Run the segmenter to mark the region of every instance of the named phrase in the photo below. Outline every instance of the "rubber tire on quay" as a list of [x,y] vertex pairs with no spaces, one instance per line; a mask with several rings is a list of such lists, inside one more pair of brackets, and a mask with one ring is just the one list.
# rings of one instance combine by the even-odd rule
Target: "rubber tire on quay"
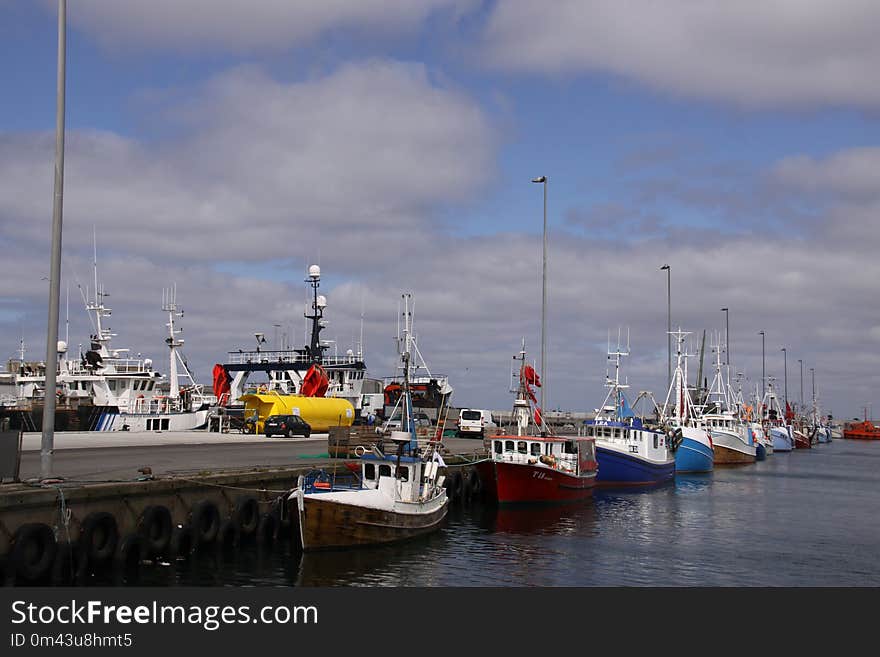
[[151,557],[165,554],[169,548],[173,527],[172,517],[168,508],[161,505],[153,505],[145,508],[140,517],[138,525],[141,534],[144,540],[147,556]]
[[242,496],[236,499],[232,516],[232,520],[235,522],[242,537],[251,537],[256,531],[260,521],[259,503],[256,497],[250,496]]
[[461,495],[461,501],[466,504],[470,503],[472,499],[473,493],[471,478],[467,475],[461,475],[462,482]]
[[222,551],[229,552],[236,550],[240,545],[241,537],[241,533],[238,526],[232,518],[223,521],[219,528],[216,541],[218,546]]
[[86,517],[81,524],[81,528],[79,541],[81,550],[89,565],[94,566],[106,563],[114,556],[119,538],[117,524],[114,516],[107,512],[93,512]]
[[458,502],[461,498],[463,490],[463,479],[460,470],[457,470],[451,474],[449,478],[449,488],[447,493],[452,502]]
[[190,510],[190,519],[189,523],[193,530],[197,546],[206,545],[214,542],[217,536],[221,522],[220,514],[216,504],[208,500],[202,500],[193,505]]
[[309,438],[311,434],[310,430],[306,430],[303,435],[305,439],[306,438]]
[[474,499],[481,499],[483,491],[481,478],[478,471],[474,468],[470,470],[468,477],[468,482],[471,492],[471,497]]
[[147,556],[148,547],[145,539],[139,533],[134,533],[126,536],[119,542],[114,558],[114,569],[120,574],[131,580],[136,579],[140,571],[141,563]]
[[270,513],[265,513],[261,515],[256,534],[256,540],[259,545],[267,546],[273,543],[277,535],[278,525],[276,517]]
[[286,500],[282,499],[276,499],[273,503],[270,512],[275,516],[278,529],[278,534],[281,535],[282,533],[289,534],[292,524],[289,507],[287,510],[287,518],[284,517]]
[[53,586],[69,586],[73,584],[79,568],[77,546],[66,541],[58,543],[56,554],[54,559],[50,576],[50,584]]
[[170,554],[177,558],[188,559],[194,551],[196,543],[193,530],[188,524],[181,526],[175,526],[172,531],[172,535],[169,547]]
[[10,555],[10,566],[14,573],[21,578],[32,582],[43,578],[50,572],[57,550],[56,540],[53,531],[48,525],[41,523],[27,523],[19,527],[14,534],[12,549]]

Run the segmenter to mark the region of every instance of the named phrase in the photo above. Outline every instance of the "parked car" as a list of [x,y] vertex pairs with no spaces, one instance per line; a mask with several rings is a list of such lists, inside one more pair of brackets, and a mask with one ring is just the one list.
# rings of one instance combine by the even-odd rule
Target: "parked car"
[[267,418],[264,424],[264,433],[266,437],[270,437],[279,434],[289,437],[296,435],[301,435],[305,437],[309,437],[311,432],[311,428],[309,424],[298,415],[272,415]]

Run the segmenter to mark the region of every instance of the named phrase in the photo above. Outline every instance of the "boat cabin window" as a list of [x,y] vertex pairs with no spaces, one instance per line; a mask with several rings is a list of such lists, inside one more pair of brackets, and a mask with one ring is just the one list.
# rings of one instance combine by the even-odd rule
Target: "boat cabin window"
[[536,456],[540,456],[541,454],[541,444],[536,442],[530,444],[531,451],[531,455]]
[[611,437],[612,433],[610,427],[604,427],[603,430],[603,436],[606,437]]
[[517,444],[517,450],[519,453],[526,454],[527,452],[527,445],[526,441],[518,441]]
[[653,436],[653,445],[655,449],[658,448],[658,438],[659,440],[658,434],[655,433]]
[[108,382],[109,388],[111,391],[115,391],[116,389],[116,382],[115,380],[111,380]]
[[403,481],[409,481],[409,468],[406,466],[400,466],[397,470],[398,478]]
[[370,480],[375,480],[376,474],[375,464],[371,463],[368,463],[364,465],[363,474],[364,472],[364,478]]
[[391,476],[391,466],[387,464],[383,464],[379,466],[379,477],[386,476]]
[[577,452],[576,446],[574,441],[566,441],[563,446],[563,453],[568,454],[576,454]]
[[617,428],[616,427],[613,431],[613,437],[616,438],[620,438],[621,436],[621,430]]
[[503,449],[503,446],[502,441],[493,441],[493,451],[496,453],[502,453]]
[[505,451],[510,452],[516,451],[515,450],[514,443],[515,442],[507,440],[509,441],[505,441]]

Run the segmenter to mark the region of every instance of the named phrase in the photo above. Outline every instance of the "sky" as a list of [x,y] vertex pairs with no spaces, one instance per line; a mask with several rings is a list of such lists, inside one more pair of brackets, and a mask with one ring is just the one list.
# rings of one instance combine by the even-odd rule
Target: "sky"
[[[546,405],[554,410],[593,411],[603,400],[608,345],[628,333],[630,352],[621,369],[634,394],[645,389],[664,399],[667,375],[667,291],[673,328],[691,332],[689,348],[695,352],[706,329],[707,349],[725,330],[723,307],[729,308],[730,361],[752,389],[764,372],[785,389],[784,346],[789,400],[800,400],[802,360],[804,397],[810,400],[813,372],[822,409],[844,419],[861,416],[866,405],[880,413],[880,221],[880,87],[873,83],[880,61],[880,5],[872,0],[742,0],[738,3],[682,0],[560,0],[546,4],[514,0],[325,0],[155,0],[149,3],[73,0],[68,5],[67,95],[61,325],[74,353],[91,332],[81,296],[93,293],[93,247],[112,313],[113,344],[147,356],[167,372],[162,289],[176,284],[188,361],[203,383],[228,351],[252,347],[255,332],[303,344],[307,266],[321,264],[328,326],[323,333],[341,352],[356,345],[363,327],[365,358],[371,377],[393,375],[399,299],[412,292],[419,347],[433,373],[449,375],[456,406],[510,408],[510,363],[524,339],[531,359],[540,360],[543,186],[530,181],[547,175],[548,259]],[[16,356],[24,339],[29,360],[45,357],[52,210],[58,4],[52,0],[0,0],[0,303],[0,362]]]

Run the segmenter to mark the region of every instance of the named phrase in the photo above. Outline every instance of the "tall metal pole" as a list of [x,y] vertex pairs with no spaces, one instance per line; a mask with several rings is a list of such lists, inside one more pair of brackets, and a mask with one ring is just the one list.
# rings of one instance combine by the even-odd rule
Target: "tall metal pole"
[[541,428],[542,434],[546,434],[545,409],[545,393],[547,386],[546,349],[546,314],[547,292],[547,186],[548,180],[546,176],[541,176],[532,180],[533,183],[543,183],[543,253],[542,276],[542,308],[541,331],[541,368],[542,384],[540,397],[541,417]]
[[725,326],[726,324],[725,333],[726,361],[726,364],[729,368],[730,362],[730,357],[729,334],[729,309],[725,307],[720,310],[725,313]]
[[759,332],[762,338],[762,373],[761,382],[762,404],[765,393],[765,380],[766,382],[765,373],[765,334],[764,330]]
[[668,362],[667,390],[671,387],[671,270],[670,265],[666,264],[661,267],[661,271],[666,269],[667,275],[667,340]]
[[56,138],[53,211],[48,320],[47,328],[45,393],[41,445],[40,471],[43,478],[51,477],[53,466],[54,432],[56,401],[58,323],[59,318],[61,265],[63,190],[65,123],[66,55],[66,0],[58,0],[58,35],[56,111]]
[[801,414],[803,411],[804,404],[803,383],[803,359],[798,360],[800,367],[800,406]]
[[787,412],[788,408],[787,387],[787,350],[784,346],[781,350],[784,356],[784,398]]

